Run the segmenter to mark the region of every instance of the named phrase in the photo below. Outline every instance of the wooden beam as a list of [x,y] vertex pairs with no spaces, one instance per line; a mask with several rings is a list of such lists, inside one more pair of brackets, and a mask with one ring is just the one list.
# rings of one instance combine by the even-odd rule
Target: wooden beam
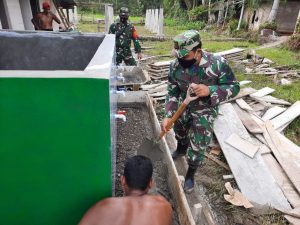
[[266,121],[272,119],[278,115],[286,110],[287,109],[279,106],[275,106],[271,108],[266,111],[262,117],[263,120]]
[[300,197],[293,185],[285,173],[282,168],[276,160],[272,155],[273,154],[266,154],[262,156],[264,160],[274,177],[276,181],[279,185],[283,191],[284,194],[288,200],[294,208],[299,207],[300,207]]
[[263,131],[257,122],[252,118],[250,114],[245,111],[241,109],[240,108],[240,107],[235,104],[233,104],[234,109],[236,112],[239,118],[247,129],[252,133],[263,133]]
[[273,127],[270,121],[265,122],[266,128],[264,132],[264,136],[268,144],[275,156],[278,161],[287,175],[294,185],[297,191],[300,193],[300,163],[299,165],[300,159],[300,151],[298,152],[289,149],[287,144],[284,143],[278,134],[279,134]]
[[257,98],[262,97],[271,93],[275,91],[274,89],[268,87],[264,87],[266,88],[263,88],[252,94],[250,94],[251,97],[255,97]]
[[251,158],[253,158],[257,152],[259,150],[260,146],[252,144],[252,143],[242,138],[238,135],[234,133],[233,133],[224,141],[229,144],[236,149],[245,154]]
[[239,107],[244,110],[249,111],[253,111],[253,107],[252,109],[251,106],[249,106],[247,102],[246,102],[241,98],[239,99],[237,99],[235,100]]
[[298,101],[293,104],[293,105],[280,115],[273,119],[271,121],[275,129],[277,129],[285,125],[285,124],[289,124],[291,122],[300,115],[300,101]]

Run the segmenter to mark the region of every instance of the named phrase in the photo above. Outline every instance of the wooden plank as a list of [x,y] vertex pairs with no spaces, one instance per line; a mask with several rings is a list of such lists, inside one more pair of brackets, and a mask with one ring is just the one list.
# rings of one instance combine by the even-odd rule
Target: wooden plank
[[252,94],[249,95],[252,97],[262,97],[271,93],[275,91],[274,89],[267,87],[265,87]]
[[221,103],[222,104],[238,99],[249,95],[256,92],[256,90],[250,87],[246,87],[246,88],[241,89],[239,93],[236,97],[233,98],[228,100]]
[[257,104],[254,104],[251,106],[254,112],[256,112],[260,111],[265,110],[265,108],[268,106],[264,106],[266,105],[259,103],[255,103]]
[[234,133],[233,133],[224,141],[229,144],[233,147],[245,154],[251,158],[253,158],[258,150],[259,150],[260,146],[256,145],[255,145],[251,143],[246,140],[243,139],[238,135]]
[[166,96],[161,96],[163,97],[155,97],[153,98],[157,101],[161,100],[165,100],[166,98]]
[[291,208],[281,190],[263,160],[262,156],[258,154],[252,159],[240,152],[233,149],[234,148],[224,141],[233,133],[238,133],[243,138],[252,143],[251,137],[246,130],[231,104],[227,104],[220,105],[220,111],[222,114],[217,117],[214,123],[214,131],[217,138],[237,183],[241,191],[250,202],[262,205],[269,205],[277,209],[288,210]]
[[273,127],[270,121],[266,121],[266,128],[264,132],[264,136],[268,144],[275,156],[278,161],[287,175],[294,185],[297,191],[300,193],[300,151],[298,152],[293,151],[288,148],[283,140],[284,139],[280,139],[279,134]]
[[164,91],[168,90],[167,89],[168,84],[162,84],[164,85],[160,85],[160,86],[149,90],[148,93],[148,94]]
[[242,86],[252,83],[252,81],[248,80],[244,80],[239,82],[240,84],[240,86]]
[[235,110],[236,111],[239,118],[247,129],[252,133],[263,133],[263,131],[262,129],[257,123],[251,116],[250,114],[249,114],[245,111],[241,109],[235,104],[233,104],[233,106]]
[[290,105],[292,104],[284,100],[276,98],[272,96],[268,95],[261,97],[255,97],[253,98],[259,100],[257,101],[262,101],[274,104],[285,105]]
[[230,175],[224,175],[222,176],[224,180],[233,179],[234,179],[234,177],[231,173]]
[[272,119],[278,115],[286,110],[286,108],[278,106],[275,106],[271,108],[266,111],[262,118],[265,121]]
[[166,66],[170,65],[173,60],[167,60],[169,61],[164,61],[156,62],[152,64],[150,64],[157,67]]
[[163,92],[152,93],[154,94],[149,94],[149,96],[153,97],[157,97],[166,96],[168,92],[169,91],[161,91]]
[[266,154],[262,156],[264,160],[274,177],[276,181],[279,185],[283,191],[284,194],[293,207],[300,207],[300,197],[289,179],[279,164],[276,160],[272,155],[273,154]]
[[253,109],[249,106],[247,102],[246,102],[241,98],[235,100],[237,104],[238,104],[240,108],[248,111],[253,111]]
[[215,55],[219,55],[223,56],[237,53],[242,52],[245,50],[241,48],[234,48],[232,49],[227,50],[220,52],[214,53]]
[[273,119],[271,121],[275,129],[277,129],[282,126],[289,123],[299,116],[300,114],[300,101],[298,101],[296,102],[284,112],[280,115]]
[[283,216],[293,225],[299,225],[300,223],[300,208],[298,208],[300,207],[296,208],[286,213],[288,215]]
[[169,81],[161,81],[161,82],[157,84],[143,85],[140,87],[144,90],[149,90],[153,88],[155,88],[167,83]]

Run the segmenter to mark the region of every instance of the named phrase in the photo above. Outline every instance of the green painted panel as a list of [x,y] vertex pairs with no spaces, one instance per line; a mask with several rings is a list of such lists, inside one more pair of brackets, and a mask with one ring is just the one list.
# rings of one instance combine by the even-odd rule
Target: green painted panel
[[110,126],[109,91],[109,81],[104,79],[56,78],[0,78],[0,178],[1,182],[0,189],[0,210],[1,224],[18,225],[72,225],[77,224],[83,214],[94,202],[111,195],[112,184],[111,173]]

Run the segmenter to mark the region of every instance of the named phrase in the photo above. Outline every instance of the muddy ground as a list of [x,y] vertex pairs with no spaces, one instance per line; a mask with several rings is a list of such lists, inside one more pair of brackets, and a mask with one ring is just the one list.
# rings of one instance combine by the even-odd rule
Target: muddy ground
[[[289,224],[281,214],[256,215],[249,210],[243,209],[245,208],[235,206],[229,203],[224,200],[224,194],[228,194],[225,188],[225,183],[229,181],[234,188],[238,189],[234,179],[226,180],[223,179],[223,175],[228,175],[233,173],[225,169],[214,162],[206,158],[202,167],[198,169],[198,170],[195,176],[197,192],[199,192],[202,199],[210,210],[214,221],[216,225],[285,225]],[[157,116],[160,122],[164,117],[164,102],[160,101],[155,103],[154,105]],[[221,153],[217,156],[213,155],[227,164],[225,157]],[[194,202],[187,193],[186,195],[188,202]]]
[[[153,132],[148,110],[146,105],[140,104],[136,104],[134,105],[118,106],[118,110],[126,110],[126,115],[127,121],[125,122],[118,120],[117,123],[117,143],[116,148],[117,152],[116,157],[116,181],[115,196],[123,196],[123,193],[119,178],[123,173],[124,167],[124,163],[126,159],[136,154],[137,150],[145,137],[153,139]],[[153,194],[159,194],[163,196],[172,204],[173,210],[173,225],[179,225],[177,214],[175,212],[176,205],[172,199],[169,189],[167,185],[167,180],[165,171],[167,171],[166,165],[163,162],[159,161],[154,163],[154,172],[153,177],[156,184],[154,188],[149,191]]]

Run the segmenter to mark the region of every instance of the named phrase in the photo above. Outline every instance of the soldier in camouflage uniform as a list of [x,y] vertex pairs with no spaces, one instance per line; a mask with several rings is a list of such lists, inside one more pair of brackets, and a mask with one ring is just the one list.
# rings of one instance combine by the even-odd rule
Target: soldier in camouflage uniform
[[133,40],[135,52],[135,53],[139,54],[137,55],[138,59],[142,59],[141,51],[141,47],[138,38],[137,32],[135,28],[132,24],[128,22],[129,12],[128,14],[128,9],[124,7],[120,8],[120,12],[119,16],[120,20],[115,22],[116,23],[111,24],[109,31],[109,33],[117,35],[116,36],[116,54],[117,52],[116,61],[117,65],[118,65],[124,61],[126,65],[137,65],[135,60],[132,55],[131,50],[131,40]]
[[207,149],[212,137],[213,127],[213,123],[218,114],[218,107],[221,102],[229,99],[237,95],[240,89],[239,84],[236,80],[235,76],[225,59],[202,50],[202,45],[199,32],[191,30],[183,33],[174,38],[174,54],[178,58],[171,63],[168,79],[168,94],[166,100],[166,117],[161,124],[162,130],[167,131],[167,123],[176,111],[180,103],[185,99],[188,88],[190,87],[198,98],[190,103],[174,125],[174,129],[178,143],[177,148],[172,154],[173,159],[183,156],[187,153],[187,157],[189,166],[185,179],[184,190],[191,193],[194,187],[194,176],[197,169],[201,164],[204,159],[204,154]]

